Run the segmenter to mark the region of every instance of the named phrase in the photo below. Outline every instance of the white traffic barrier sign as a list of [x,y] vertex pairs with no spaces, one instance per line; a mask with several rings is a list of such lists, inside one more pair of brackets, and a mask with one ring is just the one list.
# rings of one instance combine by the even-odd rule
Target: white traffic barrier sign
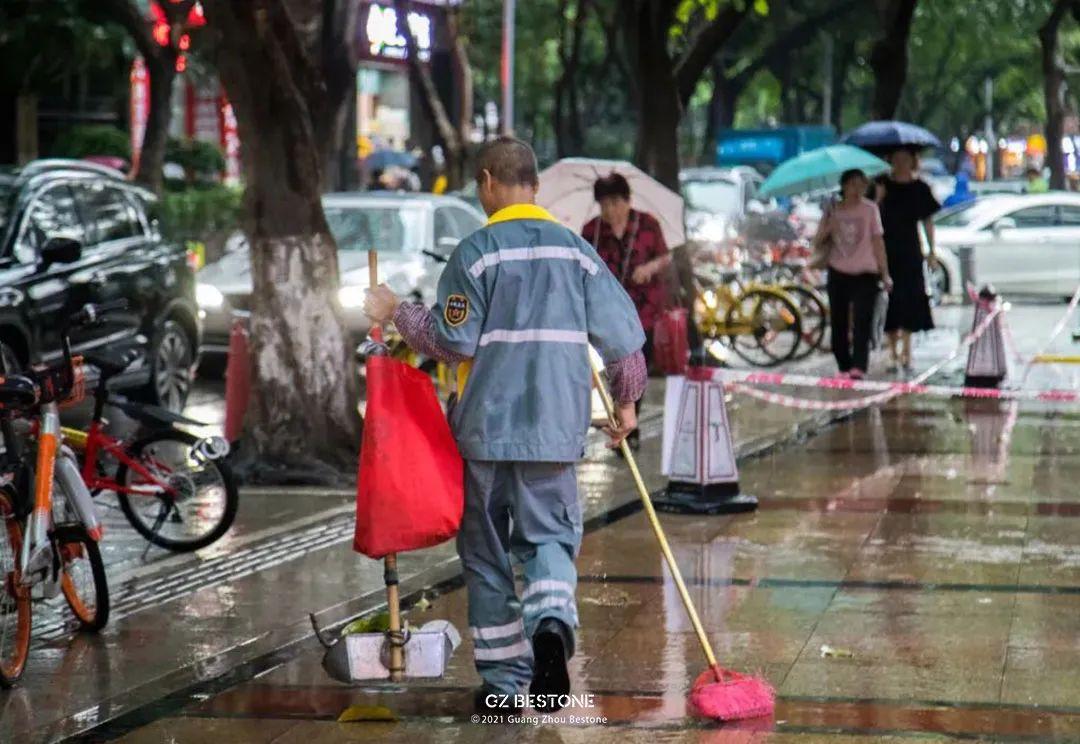
[[[992,319],[986,333],[981,334],[970,345],[966,367],[964,386],[970,388],[997,388],[1007,375],[1007,364],[1001,318],[999,316]],[[975,298],[975,310],[973,320],[973,330],[978,327],[999,303],[999,298],[991,287],[985,285]]]
[[691,368],[690,377],[667,377],[662,470],[670,478],[665,491],[652,499],[656,508],[672,512],[714,514],[754,511],[758,503],[755,497],[740,493],[731,429],[724,398],[724,385],[721,380],[709,379],[706,368]]

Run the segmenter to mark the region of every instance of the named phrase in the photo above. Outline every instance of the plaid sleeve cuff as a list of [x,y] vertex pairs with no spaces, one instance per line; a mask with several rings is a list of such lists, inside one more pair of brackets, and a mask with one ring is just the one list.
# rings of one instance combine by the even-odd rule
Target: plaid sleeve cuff
[[647,383],[647,366],[643,353],[639,350],[613,363],[606,365],[605,369],[611,386],[611,394],[618,403],[634,403],[642,397]]
[[410,348],[423,355],[448,364],[455,364],[467,360],[468,357],[445,347],[438,341],[431,314],[424,305],[410,302],[402,302],[394,313],[393,322],[398,331]]

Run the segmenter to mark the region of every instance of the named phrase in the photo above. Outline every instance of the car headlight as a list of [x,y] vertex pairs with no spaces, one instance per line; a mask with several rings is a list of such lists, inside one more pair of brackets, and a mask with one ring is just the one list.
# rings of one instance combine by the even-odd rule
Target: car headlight
[[360,308],[363,304],[367,287],[358,285],[341,286],[338,292],[338,297],[339,303],[343,309],[353,309]]
[[198,306],[204,309],[220,309],[224,304],[225,298],[222,292],[212,285],[203,283],[197,283],[195,293]]

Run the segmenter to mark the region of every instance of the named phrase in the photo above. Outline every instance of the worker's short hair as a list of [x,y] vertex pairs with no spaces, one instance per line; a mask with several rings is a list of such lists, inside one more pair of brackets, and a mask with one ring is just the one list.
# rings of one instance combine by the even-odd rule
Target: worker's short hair
[[594,182],[594,200],[599,201],[605,198],[614,196],[623,198],[629,201],[631,197],[631,193],[630,186],[627,180],[623,175],[614,172],[606,176],[599,178]]
[[526,142],[510,136],[501,136],[482,146],[477,155],[476,168],[476,176],[478,183],[482,178],[484,171],[489,172],[494,180],[506,186],[527,186],[538,187],[539,183],[538,167],[535,154],[532,149]]

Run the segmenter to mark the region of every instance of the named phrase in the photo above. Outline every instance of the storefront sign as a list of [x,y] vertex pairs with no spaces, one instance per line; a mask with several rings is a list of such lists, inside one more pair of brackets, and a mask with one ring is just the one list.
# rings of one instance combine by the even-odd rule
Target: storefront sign
[[[369,58],[401,61],[407,58],[407,46],[405,38],[398,33],[398,19],[396,9],[379,3],[372,3],[365,8],[366,16],[361,19],[362,50]],[[420,59],[427,62],[430,58],[433,39],[433,20],[427,12],[413,11],[408,14],[407,21],[415,41]]]

